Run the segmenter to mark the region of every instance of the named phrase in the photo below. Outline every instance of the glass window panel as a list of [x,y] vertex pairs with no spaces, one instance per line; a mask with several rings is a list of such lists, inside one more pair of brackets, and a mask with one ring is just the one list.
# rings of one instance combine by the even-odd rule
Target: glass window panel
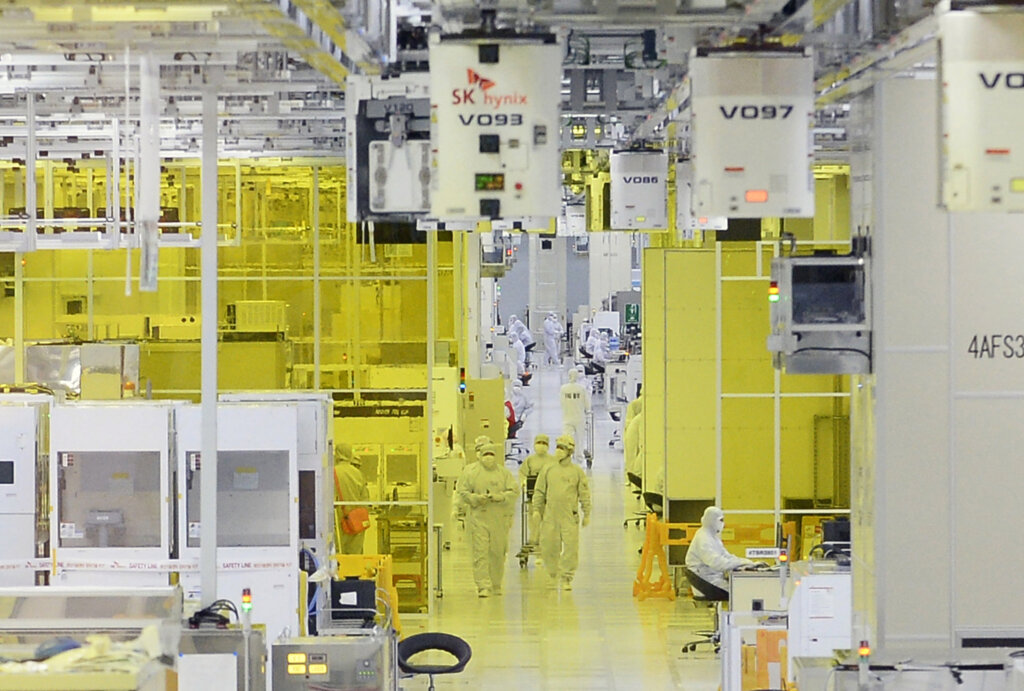
[[825,398],[786,398],[781,401],[782,426],[781,431],[782,464],[781,469],[781,493],[783,509],[817,509],[848,508],[850,492],[850,456],[848,407],[845,400]]
[[722,403],[722,462],[723,504],[735,509],[769,509],[774,507],[774,431],[773,402],[769,399],[724,399]]
[[723,502],[725,514],[725,527],[722,534],[723,543],[729,551],[736,555],[745,557],[747,547],[770,547],[776,545],[776,537],[777,531],[773,513],[735,514],[729,513],[738,507],[729,506],[728,502]]
[[724,393],[764,393],[774,391],[774,372],[766,345],[766,340],[769,330],[768,304],[763,292],[761,282],[723,282],[722,287],[722,333],[723,389]]
[[60,483],[57,509],[60,523],[59,537],[61,547],[160,547],[160,512],[162,500],[160,488],[160,453],[124,451],[84,452],[58,452]]
[[[287,546],[289,542],[289,460],[287,451],[263,450],[245,451],[218,451],[217,483],[218,487],[217,521],[218,545],[226,547],[249,546]],[[199,452],[188,451],[187,498],[188,546],[200,547],[201,511],[201,490],[199,469],[192,471],[192,458],[199,460]]]

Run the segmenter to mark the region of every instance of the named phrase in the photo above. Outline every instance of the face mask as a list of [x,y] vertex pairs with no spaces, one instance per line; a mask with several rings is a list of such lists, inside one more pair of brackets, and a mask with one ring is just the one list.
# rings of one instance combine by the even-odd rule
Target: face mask
[[483,467],[489,470],[496,468],[497,464],[497,460],[495,456],[491,455],[486,455],[481,457],[480,461]]
[[547,444],[539,443],[535,445],[535,449],[538,454],[544,455],[548,453],[549,448]]

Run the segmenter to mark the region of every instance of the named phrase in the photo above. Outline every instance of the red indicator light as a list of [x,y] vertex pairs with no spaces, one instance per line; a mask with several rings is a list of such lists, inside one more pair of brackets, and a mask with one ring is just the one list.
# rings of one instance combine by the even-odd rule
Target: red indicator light
[[745,194],[745,200],[749,203],[765,203],[768,199],[768,194],[767,190],[760,189],[758,190],[747,190]]
[[514,186],[514,188],[518,191],[523,189],[523,184],[520,182],[516,182]]
[[745,168],[743,167],[725,167],[724,170],[728,173],[735,173],[744,172]]
[[1008,148],[990,148],[986,150],[986,155],[1009,155],[1012,151]]

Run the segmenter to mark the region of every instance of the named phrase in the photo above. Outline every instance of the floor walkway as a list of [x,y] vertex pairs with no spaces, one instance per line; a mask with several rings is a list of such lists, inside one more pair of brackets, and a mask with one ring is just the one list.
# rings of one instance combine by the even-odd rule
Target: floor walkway
[[[546,574],[532,557],[524,570],[514,556],[520,547],[519,511],[513,528],[503,596],[479,599],[473,582],[468,540],[465,531],[455,531],[443,564],[444,598],[435,600],[431,616],[405,622],[407,633],[425,630],[450,632],[466,639],[473,648],[473,658],[463,674],[435,678],[436,688],[590,690],[656,689],[717,690],[719,663],[711,652],[683,656],[679,649],[691,636],[691,630],[708,626],[707,611],[695,609],[689,599],[636,601],[631,594],[644,529],[623,527],[623,518],[640,507],[625,486],[621,446],[612,449],[607,444],[618,424],[610,419],[600,396],[595,402],[595,461],[589,472],[595,506],[590,527],[581,530],[579,568],[572,592],[548,590]],[[524,389],[536,405],[518,436],[531,449],[534,434],[548,433],[553,441],[561,431],[559,389],[565,378],[563,369],[538,369],[530,386]],[[404,689],[425,689],[426,678],[404,680]],[[515,475],[519,472],[515,461],[506,464]]]

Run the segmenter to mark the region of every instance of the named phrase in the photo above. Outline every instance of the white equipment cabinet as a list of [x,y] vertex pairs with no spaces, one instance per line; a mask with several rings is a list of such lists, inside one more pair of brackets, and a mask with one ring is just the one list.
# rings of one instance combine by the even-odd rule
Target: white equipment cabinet
[[334,527],[334,458],[333,403],[331,396],[325,393],[293,391],[289,392],[253,392],[221,394],[219,398],[224,402],[287,404],[294,405],[298,414],[297,443],[299,546],[310,549],[321,562],[331,551]]
[[[263,404],[223,403],[218,405],[217,518],[218,565],[217,597],[239,602],[243,588],[250,588],[253,601],[252,622],[265,624],[268,642],[275,640],[286,628],[292,633],[300,631],[299,611],[305,612],[305,604],[299,602],[299,562],[297,472],[296,468],[298,416],[296,405],[285,403]],[[189,406],[179,411],[177,437],[180,554],[181,560],[198,562],[200,556],[201,508],[201,406]],[[187,600],[200,597],[199,571],[182,572],[181,581]]]
[[689,240],[696,238],[696,231],[715,230],[728,230],[728,218],[724,216],[701,216],[694,214],[692,206],[693,188],[693,168],[691,160],[681,160],[676,163],[676,229],[681,238]]
[[[39,462],[39,454],[46,451],[45,423],[48,418],[49,396],[39,396],[40,403],[16,402],[0,396],[0,522],[3,526],[4,537],[0,541],[0,561],[30,560],[36,557],[37,531],[37,503],[41,485],[45,488],[45,476],[40,474],[49,464]],[[0,587],[34,586],[34,572],[28,569],[0,570]]]
[[940,39],[944,184],[943,195],[946,208],[951,211],[1024,211],[1024,129],[1020,125],[1021,106],[1024,101],[1024,15],[1018,11],[985,11],[958,10],[945,13],[939,17]]
[[695,182],[692,207],[697,216],[758,217],[810,217],[814,215],[814,195],[812,131],[814,109],[813,60],[806,49],[743,52],[727,49],[694,49],[691,59],[693,155]]
[[829,563],[798,562],[792,565],[792,571],[787,585],[789,634],[788,638],[789,674],[792,681],[796,668],[793,658],[800,657],[830,658],[837,651],[854,649],[852,618],[852,582],[849,568],[830,567]]
[[160,566],[171,554],[173,492],[171,484],[169,440],[173,431],[175,404],[134,402],[128,403],[108,403],[104,402],[54,406],[51,415],[51,549],[56,549],[62,561],[85,565],[59,570],[53,581],[62,585],[94,585],[134,587],[167,585],[168,571]]
[[611,229],[624,229],[639,230],[662,229],[668,227],[667,202],[668,153],[662,151],[613,151],[610,156],[611,190]]
[[517,34],[497,29],[491,33],[471,32],[454,35],[432,35],[430,45],[430,79],[432,143],[435,159],[431,184],[431,214],[441,220],[458,220],[538,216],[557,217],[561,209],[561,174],[559,144],[560,112],[561,49],[554,34]]

